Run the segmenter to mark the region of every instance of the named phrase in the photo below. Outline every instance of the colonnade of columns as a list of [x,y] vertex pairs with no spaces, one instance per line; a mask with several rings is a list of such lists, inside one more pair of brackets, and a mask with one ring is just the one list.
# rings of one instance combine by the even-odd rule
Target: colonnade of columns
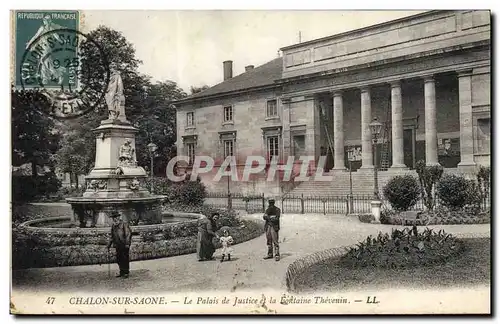
[[[471,85],[471,71],[458,72],[459,87],[460,131],[460,141],[461,161],[459,166],[474,166],[473,148]],[[436,104],[436,91],[435,80],[433,76],[424,76],[425,134],[425,153],[427,165],[438,165],[437,123]],[[392,147],[392,162],[391,169],[405,169],[403,145],[403,113],[401,80],[390,82],[391,91]],[[372,134],[369,126],[372,120],[371,95],[370,86],[361,87],[361,123],[362,169],[374,169],[372,153]],[[334,155],[334,170],[344,170],[344,135],[343,102],[342,91],[337,90],[332,93],[333,99]]]

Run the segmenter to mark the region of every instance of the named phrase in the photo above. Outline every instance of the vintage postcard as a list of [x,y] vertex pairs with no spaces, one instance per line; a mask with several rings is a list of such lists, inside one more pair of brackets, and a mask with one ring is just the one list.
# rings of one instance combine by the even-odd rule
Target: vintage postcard
[[370,11],[92,10],[32,10],[11,10],[11,247],[11,314],[432,314],[491,314],[491,12],[487,10]]

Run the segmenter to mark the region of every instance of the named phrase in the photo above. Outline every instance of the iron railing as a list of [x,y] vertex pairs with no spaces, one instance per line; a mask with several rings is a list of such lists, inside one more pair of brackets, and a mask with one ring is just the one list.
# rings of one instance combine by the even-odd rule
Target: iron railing
[[[328,196],[302,195],[288,195],[276,198],[276,205],[280,207],[282,213],[298,213],[302,214],[309,213],[336,214],[359,214],[371,212],[371,201],[373,201],[373,195],[351,195]],[[259,195],[247,195],[236,193],[209,193],[204,204],[214,208],[241,210],[250,213],[255,213],[264,212],[268,205],[267,200],[272,197],[267,197],[263,194]],[[482,199],[479,207],[483,210],[490,208],[491,204],[488,192]],[[424,201],[421,198],[410,210],[416,211],[425,209]],[[382,197],[383,208],[391,209],[390,203]],[[435,201],[435,206],[439,206],[442,204],[436,196]]]

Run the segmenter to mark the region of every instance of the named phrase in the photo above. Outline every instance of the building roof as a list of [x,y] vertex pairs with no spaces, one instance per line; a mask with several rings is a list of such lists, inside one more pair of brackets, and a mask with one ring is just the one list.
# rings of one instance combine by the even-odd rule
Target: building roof
[[233,77],[205,90],[187,97],[181,100],[177,101],[177,103],[181,103],[201,98],[207,97],[244,90],[250,90],[253,88],[259,88],[274,85],[276,80],[281,78],[283,69],[282,58],[280,57],[268,62],[260,66],[254,68],[239,75]]

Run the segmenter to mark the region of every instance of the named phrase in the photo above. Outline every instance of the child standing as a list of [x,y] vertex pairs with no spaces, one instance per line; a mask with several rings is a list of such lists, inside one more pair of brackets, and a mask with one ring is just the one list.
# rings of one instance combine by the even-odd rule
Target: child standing
[[227,256],[227,260],[230,261],[232,251],[234,250],[230,247],[234,242],[233,238],[229,235],[229,231],[225,228],[223,231],[223,236],[220,237],[220,241],[222,245],[222,255],[221,262],[223,262],[225,258],[226,254]]

